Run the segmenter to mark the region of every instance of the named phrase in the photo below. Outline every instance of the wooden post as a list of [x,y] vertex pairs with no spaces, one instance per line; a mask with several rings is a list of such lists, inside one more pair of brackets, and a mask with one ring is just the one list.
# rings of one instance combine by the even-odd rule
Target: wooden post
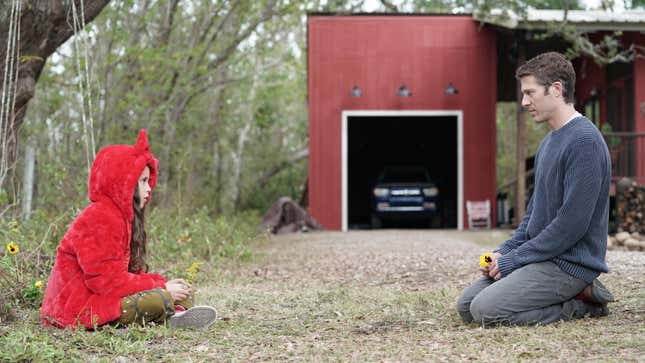
[[31,215],[33,196],[33,189],[35,180],[34,175],[36,155],[36,143],[35,139],[31,138],[27,141],[25,156],[25,162],[23,182],[23,191],[22,206],[23,220],[28,221]]
[[308,188],[309,181],[308,174],[305,180],[302,193],[299,200],[299,205],[306,210],[308,209],[308,202],[309,186]]
[[[525,113],[522,104],[522,94],[519,79],[517,82],[517,162],[516,160],[517,168],[516,201],[515,210],[515,221],[518,226],[525,213],[525,195],[526,185],[525,150]],[[526,59],[525,48],[525,44],[520,40],[518,56],[518,67],[524,63]]]

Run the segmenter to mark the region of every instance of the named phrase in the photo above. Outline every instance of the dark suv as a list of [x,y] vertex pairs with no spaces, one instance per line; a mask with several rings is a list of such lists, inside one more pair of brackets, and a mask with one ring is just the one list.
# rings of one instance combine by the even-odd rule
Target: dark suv
[[372,205],[371,222],[372,228],[381,228],[383,220],[417,219],[427,221],[430,227],[439,227],[441,222],[440,213],[440,207],[439,190],[430,177],[427,168],[418,166],[410,166],[408,167],[386,167],[380,174],[372,191]]

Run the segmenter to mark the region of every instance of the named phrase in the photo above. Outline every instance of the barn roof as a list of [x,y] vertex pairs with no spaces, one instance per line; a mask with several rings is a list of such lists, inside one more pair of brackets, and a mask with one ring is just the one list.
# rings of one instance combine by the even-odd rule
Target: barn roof
[[[352,13],[338,12],[334,13],[316,12],[309,12],[308,16],[351,16],[355,17],[370,16],[472,16],[475,20],[509,29],[547,29],[555,23],[563,21],[565,14],[564,10],[549,10],[528,8],[524,14],[517,14],[511,10],[499,9],[494,9],[488,14],[464,12],[444,13],[381,13],[377,12],[371,13],[362,12]],[[618,12],[611,12],[596,10],[570,10],[567,14],[567,23],[582,31],[640,31],[645,32],[645,10],[634,10]]]
[[[638,10],[619,12],[594,11],[586,10],[570,10],[566,15],[566,20],[569,25],[575,26],[576,29],[584,31],[640,31],[645,32],[645,11]],[[489,15],[474,14],[473,16],[476,20],[506,28],[513,29],[547,29],[555,23],[565,21],[565,14],[564,10],[556,10],[528,9],[525,14],[517,14],[512,11],[508,11],[500,9],[493,9]]]

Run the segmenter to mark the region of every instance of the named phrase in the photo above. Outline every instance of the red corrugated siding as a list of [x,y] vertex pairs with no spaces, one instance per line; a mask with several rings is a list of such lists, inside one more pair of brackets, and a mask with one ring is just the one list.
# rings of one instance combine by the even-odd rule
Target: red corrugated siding
[[[495,166],[496,40],[494,32],[480,28],[470,17],[436,16],[311,16],[308,20],[308,82],[310,137],[309,192],[310,212],[328,229],[341,229],[341,114],[343,110],[464,110],[464,201],[490,199],[495,205]],[[413,93],[413,97],[403,98],[396,96],[395,91],[404,82]],[[450,81],[460,90],[458,95],[446,96],[443,91]],[[364,91],[361,98],[350,97],[350,89],[356,84]],[[468,224],[464,207],[464,226]]]

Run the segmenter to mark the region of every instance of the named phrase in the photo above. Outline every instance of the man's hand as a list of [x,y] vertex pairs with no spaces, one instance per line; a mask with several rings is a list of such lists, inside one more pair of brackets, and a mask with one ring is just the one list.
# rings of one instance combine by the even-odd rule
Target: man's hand
[[481,266],[480,269],[479,269],[483,276],[487,276],[489,275],[489,271],[488,267],[482,268]]
[[495,253],[491,253],[492,261],[487,268],[488,276],[494,279],[494,280],[498,280],[502,277],[496,262],[501,255],[500,253],[494,252]]

